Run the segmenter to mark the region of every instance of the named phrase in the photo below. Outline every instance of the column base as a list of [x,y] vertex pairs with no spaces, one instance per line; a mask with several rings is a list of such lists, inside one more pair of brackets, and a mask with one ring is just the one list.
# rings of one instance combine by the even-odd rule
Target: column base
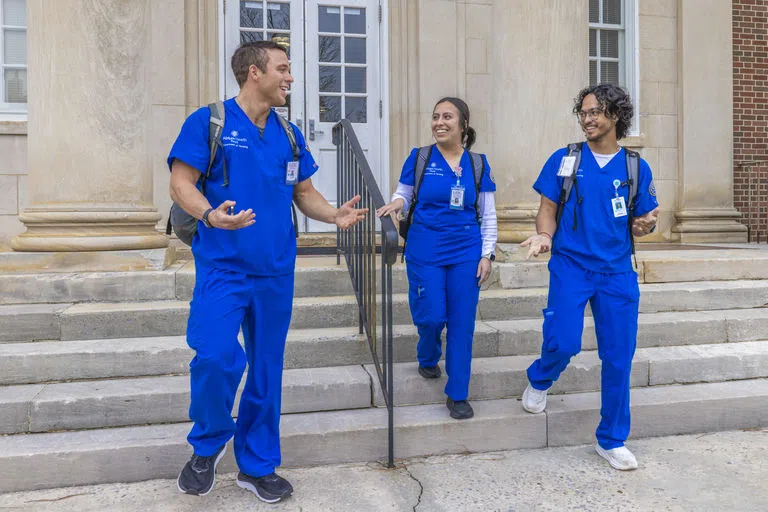
[[720,209],[711,209],[683,210],[675,214],[677,222],[672,228],[672,233],[679,235],[679,241],[685,243],[747,243],[747,227],[739,222],[741,218],[741,214],[733,208],[722,208]]
[[498,234],[498,243],[519,243],[536,233],[535,220],[538,210],[538,205],[524,205],[515,206],[497,206]]
[[138,250],[164,248],[168,246],[168,237],[158,231],[155,227],[161,216],[153,206],[137,207],[121,205],[110,206],[66,205],[36,205],[25,210],[19,216],[19,220],[25,224],[28,231],[12,239],[11,246],[15,251],[34,252],[61,252]]

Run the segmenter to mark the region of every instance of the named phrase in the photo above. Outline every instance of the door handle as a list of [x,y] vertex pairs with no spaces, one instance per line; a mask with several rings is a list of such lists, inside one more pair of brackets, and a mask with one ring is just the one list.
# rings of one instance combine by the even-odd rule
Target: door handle
[[310,118],[309,123],[309,140],[314,142],[316,134],[324,134],[324,132],[320,130],[316,130],[315,127],[315,120]]

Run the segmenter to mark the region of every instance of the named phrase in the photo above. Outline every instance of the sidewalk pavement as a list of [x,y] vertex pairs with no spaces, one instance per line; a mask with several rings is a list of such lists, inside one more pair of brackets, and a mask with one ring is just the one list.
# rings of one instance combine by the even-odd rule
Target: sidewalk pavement
[[295,495],[280,504],[270,505],[259,502],[255,496],[234,485],[235,474],[220,475],[213,491],[206,498],[179,494],[174,480],[158,480],[129,484],[111,484],[0,495],[0,511],[142,511],[316,511],[349,512],[404,511],[504,511],[694,511],[699,512],[768,511],[768,429],[751,430],[645,439],[629,442],[628,446],[638,457],[640,468],[632,473],[612,470],[595,452],[593,446],[567,447],[419,458],[401,461],[396,469],[388,470],[375,463],[279,470],[295,487]]

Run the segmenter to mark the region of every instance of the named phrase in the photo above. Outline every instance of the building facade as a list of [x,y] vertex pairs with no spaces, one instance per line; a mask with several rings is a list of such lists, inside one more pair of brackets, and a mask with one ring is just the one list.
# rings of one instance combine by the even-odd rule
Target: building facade
[[[430,114],[437,98],[454,94],[467,100],[478,136],[477,149],[487,154],[498,184],[497,201],[501,242],[518,242],[532,232],[539,199],[530,187],[550,152],[582,137],[570,108],[578,89],[591,82],[608,81],[624,85],[634,97],[637,113],[632,133],[623,143],[639,151],[652,167],[662,208],[658,230],[648,240],[679,242],[737,242],[746,240],[744,190],[746,176],[765,176],[765,55],[745,55],[764,47],[765,0],[348,0],[339,2],[311,0],[0,0],[3,80],[0,108],[0,241],[19,251],[76,251],[159,248],[168,243],[160,230],[170,203],[165,157],[185,117],[199,106],[237,93],[227,61],[240,41],[270,38],[288,45],[295,81],[289,105],[280,111],[302,128],[322,169],[314,182],[331,200],[335,200],[335,157],[329,129],[343,116],[352,121],[385,195],[393,189],[410,148],[430,142]],[[302,230],[310,232],[328,229],[302,219]],[[747,113],[744,97],[754,98]],[[743,12],[758,5],[748,19]]]

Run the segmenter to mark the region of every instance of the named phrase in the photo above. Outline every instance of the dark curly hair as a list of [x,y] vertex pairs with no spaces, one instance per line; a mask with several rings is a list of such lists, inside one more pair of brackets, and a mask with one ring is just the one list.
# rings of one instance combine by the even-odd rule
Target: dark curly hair
[[616,132],[617,140],[620,140],[627,136],[632,123],[634,113],[634,109],[628,92],[620,86],[612,84],[599,84],[583,88],[574,100],[573,114],[578,115],[581,109],[584,98],[590,94],[594,94],[598,103],[607,117],[616,121]]

